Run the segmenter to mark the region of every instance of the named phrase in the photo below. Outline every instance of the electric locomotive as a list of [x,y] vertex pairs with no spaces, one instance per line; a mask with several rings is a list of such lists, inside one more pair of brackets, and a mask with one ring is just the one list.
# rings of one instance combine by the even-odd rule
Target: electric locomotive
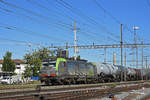
[[43,61],[42,68],[40,75],[40,78],[41,82],[46,82],[44,83],[48,85],[59,84],[73,84],[84,83],[88,83],[95,82],[96,77],[97,73],[96,75],[96,68],[94,64],[90,63],[85,60],[75,60],[64,58],[53,58],[51,59],[47,59],[47,61]]

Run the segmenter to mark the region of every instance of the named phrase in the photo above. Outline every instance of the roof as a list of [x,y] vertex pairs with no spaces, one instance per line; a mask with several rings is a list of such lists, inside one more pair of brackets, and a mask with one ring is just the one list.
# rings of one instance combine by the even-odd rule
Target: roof
[[[25,63],[24,60],[16,59],[12,59],[13,62],[18,63]],[[0,60],[0,63],[3,63],[3,60]]]

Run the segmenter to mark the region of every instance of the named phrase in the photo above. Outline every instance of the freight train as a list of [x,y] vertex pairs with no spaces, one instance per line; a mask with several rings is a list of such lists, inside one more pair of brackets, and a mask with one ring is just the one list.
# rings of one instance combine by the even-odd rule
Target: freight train
[[[44,61],[43,62],[42,71],[41,69],[40,76],[40,81],[43,82],[48,85],[63,84],[83,84],[92,83],[109,82],[113,82],[120,81],[121,79],[121,66],[117,65],[113,65],[105,63],[92,63],[85,60],[77,60],[62,58],[52,58]],[[139,80],[142,78],[141,75],[141,74],[146,78],[147,73],[148,75],[148,71],[146,70],[131,68],[125,68],[127,69],[122,69],[123,73],[126,73],[126,77],[127,81]]]

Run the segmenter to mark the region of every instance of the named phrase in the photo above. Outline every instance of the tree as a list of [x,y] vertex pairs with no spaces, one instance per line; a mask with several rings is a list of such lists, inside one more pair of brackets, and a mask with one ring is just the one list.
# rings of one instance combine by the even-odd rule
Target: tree
[[24,75],[26,77],[31,77],[32,75],[32,70],[30,66],[28,65],[27,64]]
[[80,60],[80,56],[77,56],[77,60]]
[[33,76],[38,76],[39,74],[39,72],[41,69],[42,62],[40,58],[38,57],[34,57],[32,61],[32,65],[33,65],[32,69],[33,73]]
[[13,72],[14,74],[14,72],[16,68],[15,69],[15,64],[11,59],[12,53],[10,52],[6,52],[5,56],[3,58],[2,71],[9,72]]
[[25,71],[27,75],[24,76],[30,77],[31,73],[33,77],[34,76],[38,76],[38,72],[40,72],[42,64],[42,62],[43,60],[51,57],[55,57],[56,53],[55,55],[55,51],[50,50],[47,48],[44,48],[40,49],[36,51],[36,50],[31,53],[25,55],[24,58],[25,62],[29,65],[26,66],[28,66]]

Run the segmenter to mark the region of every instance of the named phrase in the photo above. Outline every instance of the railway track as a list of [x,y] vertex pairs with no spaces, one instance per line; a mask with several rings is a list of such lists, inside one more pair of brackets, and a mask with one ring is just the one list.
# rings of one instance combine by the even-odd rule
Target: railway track
[[122,82],[110,83],[92,84],[79,85],[63,86],[58,86],[56,89],[56,86],[51,86],[48,88],[44,88],[48,86],[38,86],[36,89],[28,91],[12,91],[0,93],[0,100],[76,100],[74,99],[82,100],[86,100],[90,98],[100,98],[106,96],[111,92],[115,94],[121,92],[126,91],[139,89],[143,87],[150,87],[150,84],[147,83],[147,81],[136,81],[132,82]]

